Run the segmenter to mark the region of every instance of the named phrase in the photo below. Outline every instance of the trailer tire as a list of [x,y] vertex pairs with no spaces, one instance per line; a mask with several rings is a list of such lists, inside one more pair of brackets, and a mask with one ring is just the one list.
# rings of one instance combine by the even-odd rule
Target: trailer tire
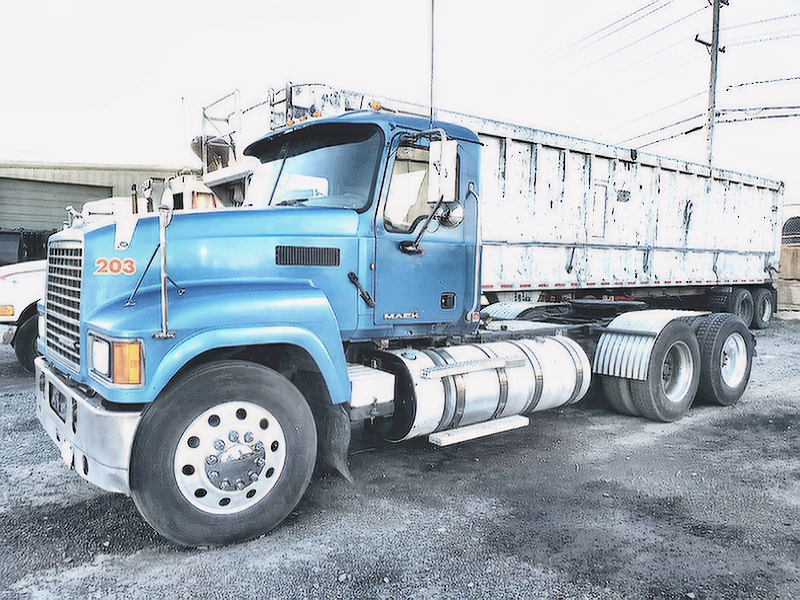
[[690,407],[697,392],[700,376],[700,352],[697,338],[694,332],[687,323],[676,320],[667,324],[659,334],[650,355],[646,381],[630,380],[630,387],[632,399],[640,415],[652,420],[667,422],[680,418]]
[[34,361],[38,354],[37,346],[38,328],[38,315],[34,311],[34,314],[22,323],[17,329],[14,339],[14,350],[19,363],[30,373],[34,373]]
[[753,320],[754,312],[754,300],[750,291],[745,288],[735,288],[730,295],[728,306],[726,312],[739,316],[748,328],[749,328]]
[[739,400],[749,381],[754,353],[754,337],[741,319],[734,315],[723,313],[716,313],[705,318],[698,329],[697,335],[701,353],[701,373],[698,394],[705,401],[724,406],[733,405]]
[[639,412],[634,403],[631,395],[630,386],[630,380],[625,378],[610,376],[601,376],[602,388],[607,401],[610,407],[615,411],[624,414],[634,416],[640,416]]
[[313,416],[305,399],[293,384],[280,374],[264,366],[243,361],[220,361],[199,366],[172,385],[144,410],[133,444],[130,468],[131,494],[139,512],[158,532],[181,546],[220,545],[252,539],[274,528],[293,510],[306,490],[314,468],[317,446],[317,437]]
[[771,324],[772,318],[775,312],[775,305],[772,290],[765,288],[757,288],[752,292],[754,308],[754,313],[752,321],[752,327],[756,329],[767,329]]

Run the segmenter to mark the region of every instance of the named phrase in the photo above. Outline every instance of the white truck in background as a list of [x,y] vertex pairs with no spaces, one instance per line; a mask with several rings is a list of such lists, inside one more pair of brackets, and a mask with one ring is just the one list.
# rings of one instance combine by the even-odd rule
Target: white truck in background
[[37,328],[37,303],[43,295],[45,284],[46,260],[37,260],[7,265],[0,267],[0,328],[3,344],[10,343],[14,348],[18,360],[29,372],[33,372],[33,362],[37,354],[36,348]]

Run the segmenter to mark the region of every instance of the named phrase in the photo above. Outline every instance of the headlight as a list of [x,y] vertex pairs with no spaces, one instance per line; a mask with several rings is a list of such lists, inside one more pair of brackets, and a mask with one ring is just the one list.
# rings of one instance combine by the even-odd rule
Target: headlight
[[111,346],[108,341],[95,337],[91,337],[91,369],[100,375],[106,378],[111,378]]
[[91,364],[90,369],[96,374],[114,384],[121,385],[142,385],[142,349],[140,340],[107,340],[90,334]]

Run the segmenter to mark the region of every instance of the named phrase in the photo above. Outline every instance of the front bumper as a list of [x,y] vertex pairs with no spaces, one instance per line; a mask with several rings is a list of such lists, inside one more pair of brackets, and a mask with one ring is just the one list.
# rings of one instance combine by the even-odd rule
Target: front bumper
[[129,475],[128,471],[132,445],[141,415],[140,412],[111,411],[102,406],[101,397],[88,395],[69,385],[66,379],[53,370],[42,356],[35,360],[37,388],[36,414],[44,429],[60,449],[63,460],[70,468],[74,468],[84,479],[108,491],[130,494]]

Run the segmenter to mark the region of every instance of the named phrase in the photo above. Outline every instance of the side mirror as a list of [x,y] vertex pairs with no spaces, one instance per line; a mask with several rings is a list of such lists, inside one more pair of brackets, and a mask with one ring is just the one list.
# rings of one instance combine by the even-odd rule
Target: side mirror
[[456,201],[456,173],[458,140],[432,141],[430,143],[429,160],[428,199],[441,198],[446,206]]

